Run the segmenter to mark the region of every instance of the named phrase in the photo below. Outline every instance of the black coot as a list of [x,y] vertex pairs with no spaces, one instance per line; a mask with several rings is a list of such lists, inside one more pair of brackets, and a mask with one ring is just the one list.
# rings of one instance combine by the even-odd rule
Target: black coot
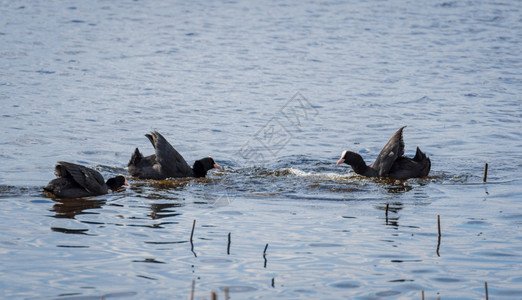
[[169,178],[196,177],[205,177],[208,171],[213,168],[222,169],[214,160],[211,156],[195,161],[193,167],[190,167],[185,160],[160,133],[154,131],[146,135],[155,149],[155,154],[144,157],[140,152],[138,148],[136,148],[128,164],[128,170],[131,175],[143,179],[155,179],[157,180]]
[[103,176],[97,171],[84,166],[72,163],[60,161],[55,165],[55,173],[57,177],[48,183],[44,190],[53,194],[59,198],[76,198],[106,194],[107,194],[109,189],[114,190],[124,185],[128,185],[124,176],[120,175],[109,179],[105,183]]
[[431,160],[417,147],[416,153],[413,159],[404,156],[404,144],[402,135],[403,129],[407,126],[404,126],[397,131],[388,142],[381,151],[378,157],[373,164],[367,166],[363,159],[359,154],[349,151],[344,151],[341,156],[337,164],[345,163],[352,166],[353,170],[358,174],[369,177],[386,177],[402,179],[422,177],[428,175],[431,167]]

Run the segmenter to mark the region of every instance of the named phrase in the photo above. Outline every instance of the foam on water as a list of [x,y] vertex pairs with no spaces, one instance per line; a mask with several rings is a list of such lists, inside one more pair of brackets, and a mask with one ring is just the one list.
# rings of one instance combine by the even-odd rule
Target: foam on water
[[306,177],[317,178],[333,180],[346,180],[354,177],[353,175],[349,174],[342,174],[330,172],[323,173],[319,172],[309,171],[305,171],[295,168],[290,168],[286,169],[283,169],[282,172],[287,172],[293,175],[300,177]]

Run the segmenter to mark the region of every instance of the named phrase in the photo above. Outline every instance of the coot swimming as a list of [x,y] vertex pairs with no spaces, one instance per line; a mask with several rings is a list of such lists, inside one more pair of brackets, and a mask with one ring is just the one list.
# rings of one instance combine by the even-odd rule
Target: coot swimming
[[407,126],[403,126],[391,138],[381,151],[379,155],[373,164],[367,166],[360,154],[349,151],[344,151],[337,163],[337,165],[344,163],[351,165],[354,171],[358,174],[369,177],[387,177],[401,179],[423,177],[428,175],[431,167],[431,160],[417,147],[416,153],[413,159],[404,156],[404,144],[402,135],[403,129]]
[[206,176],[207,172],[213,168],[222,169],[220,165],[216,163],[212,157],[208,157],[195,161],[193,167],[190,167],[185,160],[159,132],[154,131],[145,135],[151,142],[155,149],[155,154],[144,157],[140,152],[138,148],[136,148],[128,164],[128,170],[131,175],[143,179],[157,179],[157,180],[169,178],[194,177],[198,178]]
[[84,166],[72,163],[60,161],[55,165],[55,173],[57,177],[48,183],[44,190],[53,194],[59,198],[76,198],[106,194],[107,194],[109,189],[114,190],[124,185],[129,186],[123,174],[109,179],[105,183],[103,176],[97,171]]

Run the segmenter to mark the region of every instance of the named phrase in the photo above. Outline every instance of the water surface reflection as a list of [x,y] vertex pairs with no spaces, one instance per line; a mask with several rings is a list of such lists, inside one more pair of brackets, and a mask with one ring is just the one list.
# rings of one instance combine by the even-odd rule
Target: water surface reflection
[[54,199],[55,203],[52,208],[51,211],[55,212],[54,218],[67,218],[74,219],[77,215],[86,214],[99,214],[99,212],[93,211],[85,211],[90,210],[99,209],[106,204],[106,199],[100,200],[85,198],[77,198],[75,199]]

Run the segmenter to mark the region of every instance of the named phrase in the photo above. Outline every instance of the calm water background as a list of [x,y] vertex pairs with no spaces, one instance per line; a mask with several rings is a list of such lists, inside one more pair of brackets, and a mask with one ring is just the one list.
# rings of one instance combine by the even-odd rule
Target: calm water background
[[[8,299],[144,299],[189,298],[193,279],[196,299],[209,298],[211,290],[234,299],[261,298],[309,299],[420,299],[423,289],[427,299],[483,299],[486,280],[491,298],[522,299],[522,181],[519,174],[522,166],[522,1],[433,1],[263,2],[205,1],[182,3],[151,1],[0,1],[0,125],[3,131],[0,148],[0,297]],[[147,153],[154,151],[144,134],[152,130],[161,131],[189,162],[210,154],[227,170],[213,173],[205,180],[152,182],[131,180],[132,188],[101,197],[65,201],[44,197],[40,188],[53,178],[53,165],[59,160],[78,162],[98,169],[105,176],[122,173],[135,146]],[[390,136],[405,124],[406,155],[413,155],[417,145],[432,158],[431,178],[401,182],[370,180],[356,176],[347,166],[334,166],[342,150],[357,150],[371,163]],[[437,214],[441,216],[442,236],[438,254]],[[482,184],[483,165],[490,164],[488,183]],[[196,223],[192,251],[189,240],[193,219]]]

